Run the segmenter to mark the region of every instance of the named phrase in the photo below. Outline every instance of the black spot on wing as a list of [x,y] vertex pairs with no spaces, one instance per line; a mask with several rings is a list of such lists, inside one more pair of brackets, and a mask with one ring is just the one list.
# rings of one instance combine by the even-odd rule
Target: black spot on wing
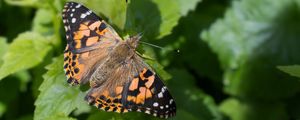
[[99,31],[102,31],[107,27],[105,23],[101,23],[99,29]]
[[153,72],[148,69],[143,75],[146,79],[147,78],[153,75]]

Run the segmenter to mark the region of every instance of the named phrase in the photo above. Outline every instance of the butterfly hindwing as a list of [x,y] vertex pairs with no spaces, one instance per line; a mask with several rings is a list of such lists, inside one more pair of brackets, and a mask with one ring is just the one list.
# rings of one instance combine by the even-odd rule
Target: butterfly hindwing
[[[126,65],[118,66],[110,70],[99,68],[94,71],[109,71],[108,76],[111,76],[104,82],[100,82],[97,80],[90,80],[90,84],[91,88],[85,98],[85,99],[89,104],[93,105],[99,109],[106,111],[111,111],[121,113],[128,112],[129,110],[124,106],[124,102],[125,98],[124,93],[127,92],[126,86],[130,81],[133,76],[131,76],[131,71],[135,71],[132,65],[131,67],[130,64],[124,64]],[[104,66],[111,66],[107,64],[106,63],[103,67],[103,68],[107,68]]]
[[[137,57],[127,64],[119,67],[110,74],[115,76],[108,79],[108,82],[105,82],[99,86],[95,85],[97,87],[92,88],[86,96],[86,100],[91,104],[95,106],[99,109],[106,111],[111,111],[121,113],[132,111],[143,112],[155,116],[163,118],[167,118],[175,115],[176,111],[176,106],[174,101],[167,88],[156,74],[152,71],[148,65],[141,60],[141,58]],[[118,82],[112,82],[116,80]]]

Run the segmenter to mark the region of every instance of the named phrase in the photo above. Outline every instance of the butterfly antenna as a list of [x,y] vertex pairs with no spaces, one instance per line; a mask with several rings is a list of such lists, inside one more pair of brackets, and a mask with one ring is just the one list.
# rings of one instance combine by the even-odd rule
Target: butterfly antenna
[[[146,42],[140,41],[138,42],[144,44],[154,47],[161,49],[165,49],[164,48],[157,45],[151,44]],[[143,36],[144,32],[141,32],[136,35],[141,38]]]
[[154,47],[161,49],[165,50],[164,49],[166,48],[160,47],[160,46],[148,43],[147,42],[139,41],[140,43],[148,45]]
[[[141,41],[138,42],[144,44],[145,44],[150,46],[158,48],[163,50],[167,50],[167,49],[157,45],[145,42]],[[139,36],[141,38],[142,37],[144,32],[141,32],[136,35]],[[177,49],[173,51],[176,53],[180,53],[180,51],[181,50]]]

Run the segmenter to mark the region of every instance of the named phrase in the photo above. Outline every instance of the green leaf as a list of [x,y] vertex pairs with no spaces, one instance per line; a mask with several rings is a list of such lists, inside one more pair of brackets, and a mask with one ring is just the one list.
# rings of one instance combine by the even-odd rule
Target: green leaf
[[300,26],[299,22],[300,20],[299,7],[300,3],[293,0],[276,0],[276,2],[273,0],[245,0],[241,1],[234,1],[231,9],[228,9],[224,18],[217,21],[209,30],[202,33],[202,37],[217,55],[225,72],[223,77],[226,92],[232,95],[241,97],[247,99],[252,99],[271,100],[291,97],[300,90],[299,81],[279,72],[276,68],[277,65],[286,65],[299,63],[300,59],[299,53],[300,49],[299,44],[300,31],[299,27],[294,26]]
[[33,25],[32,30],[39,33],[43,35],[52,35],[54,32],[52,20],[54,15],[55,15],[50,9],[46,9],[42,8],[36,11],[35,16],[33,20]]
[[[170,72],[173,77],[173,79],[169,80],[167,86],[169,89],[175,100],[177,107],[178,111],[180,111],[174,118],[179,120],[183,118],[184,117],[188,116],[188,118],[196,118],[199,120],[221,120],[223,116],[222,116],[218,110],[216,105],[212,97],[204,93],[199,89],[195,86],[195,80],[189,73],[184,70],[181,70],[175,69],[170,71]],[[188,115],[186,114],[189,113]]]
[[10,74],[23,70],[31,68],[37,65],[42,62],[43,59],[47,53],[50,49],[51,48],[46,38],[45,38],[39,34],[34,32],[27,32],[20,34],[10,45],[8,50],[4,56],[3,59],[4,62],[0,69],[0,80]]
[[220,110],[226,115],[228,115],[231,119],[232,120],[283,120],[288,119],[287,113],[285,110],[285,105],[281,103],[273,102],[275,103],[259,103],[249,102],[245,102],[237,101],[239,100],[232,98],[230,98],[226,100],[220,105]]
[[178,111],[177,109],[177,114],[175,118],[177,120],[184,120],[182,119],[191,120],[199,120],[199,118],[198,118],[194,115],[189,112],[185,111],[181,109],[179,109]]
[[6,105],[4,103],[0,102],[0,119],[5,112],[6,110]]
[[12,75],[15,77],[20,81],[20,91],[23,92],[27,91],[27,86],[30,81],[31,81],[31,77],[28,71],[24,70],[24,71],[17,72],[14,74]]
[[300,77],[300,65],[293,65],[289,66],[278,66],[277,68],[286,73],[290,74],[291,76]]
[[15,76],[10,76],[4,79],[0,82],[0,102],[6,103],[7,104],[17,99],[20,89],[20,82],[22,82],[18,80],[17,76],[13,75]]
[[209,89],[212,89],[214,91],[219,91],[215,89],[221,89],[222,80],[222,76],[223,72],[220,68],[219,62],[215,53],[213,53],[207,44],[199,38],[199,33],[205,29],[217,19],[217,18],[222,17],[226,7],[227,6],[217,1],[204,1],[200,3],[202,4],[198,4],[196,10],[191,12],[186,16],[180,19],[179,24],[173,29],[172,34],[163,38],[163,40],[157,41],[155,44],[165,47],[163,50],[156,50],[161,53],[158,59],[162,65],[166,66],[175,67],[181,67],[186,68],[193,72],[193,75],[208,78],[206,82],[213,83],[214,86],[209,86]]
[[87,120],[98,120],[100,118],[104,120],[115,120],[115,116],[114,118],[113,113],[110,113],[102,111],[96,111],[95,113],[90,115]]
[[55,52],[53,51],[49,51],[49,52],[44,59],[43,62],[36,66],[32,69],[31,70],[32,83],[31,88],[33,97],[36,99],[38,96],[40,92],[39,89],[38,91],[40,85],[41,85],[43,81],[43,76],[41,76],[47,72],[47,69],[46,71],[45,66],[50,65],[48,64],[52,63],[52,58],[54,57],[53,53]]
[[26,115],[19,118],[16,120],[32,120],[33,118],[32,114],[28,114],[30,115]]
[[88,120],[98,120],[100,118],[104,120],[138,120],[142,119],[145,120],[162,120],[158,118],[151,115],[145,114],[146,113],[136,112],[130,112],[122,114],[114,112],[107,112],[96,109],[88,118]]
[[190,11],[195,9],[198,3],[202,1],[203,0],[189,0],[188,2],[185,0],[175,0],[178,4],[180,8],[180,12],[182,16],[186,16],[188,13]]
[[[3,57],[6,52],[8,48],[8,46],[6,38],[2,37],[0,37],[0,46],[1,50],[0,48],[0,55],[2,59],[2,55]],[[0,61],[0,66],[1,66],[3,62],[1,58]]]
[[6,3],[11,5],[22,6],[27,6],[34,7],[38,6],[39,0],[5,0]]
[[85,93],[80,91],[78,87],[70,87],[65,80],[66,78],[64,74],[62,64],[63,66],[63,57],[61,56],[52,61],[54,62],[48,66],[47,67],[48,72],[42,77],[44,77],[44,81],[41,85],[39,89],[40,90],[40,94],[35,102],[36,110],[35,108],[34,115],[34,119],[40,120],[39,119],[47,120],[58,119],[58,118],[63,119],[73,119],[67,116],[73,111],[73,110],[78,109],[86,108],[87,104],[84,100]]
[[164,1],[158,0],[132,0],[128,5],[126,21],[125,29],[130,32],[128,33],[135,34],[141,32],[149,39],[161,38],[166,35],[170,34],[174,26],[176,26],[180,17],[180,10],[177,3],[172,1],[173,0],[162,0]]

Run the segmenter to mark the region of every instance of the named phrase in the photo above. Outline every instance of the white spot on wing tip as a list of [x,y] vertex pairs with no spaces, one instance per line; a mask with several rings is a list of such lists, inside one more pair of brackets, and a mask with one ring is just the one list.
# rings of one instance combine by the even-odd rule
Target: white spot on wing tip
[[88,15],[89,15],[93,12],[90,10],[85,13]]
[[150,114],[150,111],[148,110],[146,110],[145,113]]
[[156,101],[154,104],[153,102],[153,106],[156,107],[159,105]]
[[163,97],[163,93],[161,91],[158,95],[158,98],[162,98]]
[[75,7],[77,8],[81,7],[81,4],[79,4]]
[[72,18],[72,23],[75,23],[76,22],[76,18]]
[[83,13],[84,14],[81,14],[80,18],[85,18],[87,15]]
[[164,93],[167,88],[166,87],[165,85],[164,87],[162,87],[161,91]]
[[66,26],[64,27],[66,31],[68,31],[68,27]]
[[172,104],[173,103],[173,99],[170,99],[169,104]]

